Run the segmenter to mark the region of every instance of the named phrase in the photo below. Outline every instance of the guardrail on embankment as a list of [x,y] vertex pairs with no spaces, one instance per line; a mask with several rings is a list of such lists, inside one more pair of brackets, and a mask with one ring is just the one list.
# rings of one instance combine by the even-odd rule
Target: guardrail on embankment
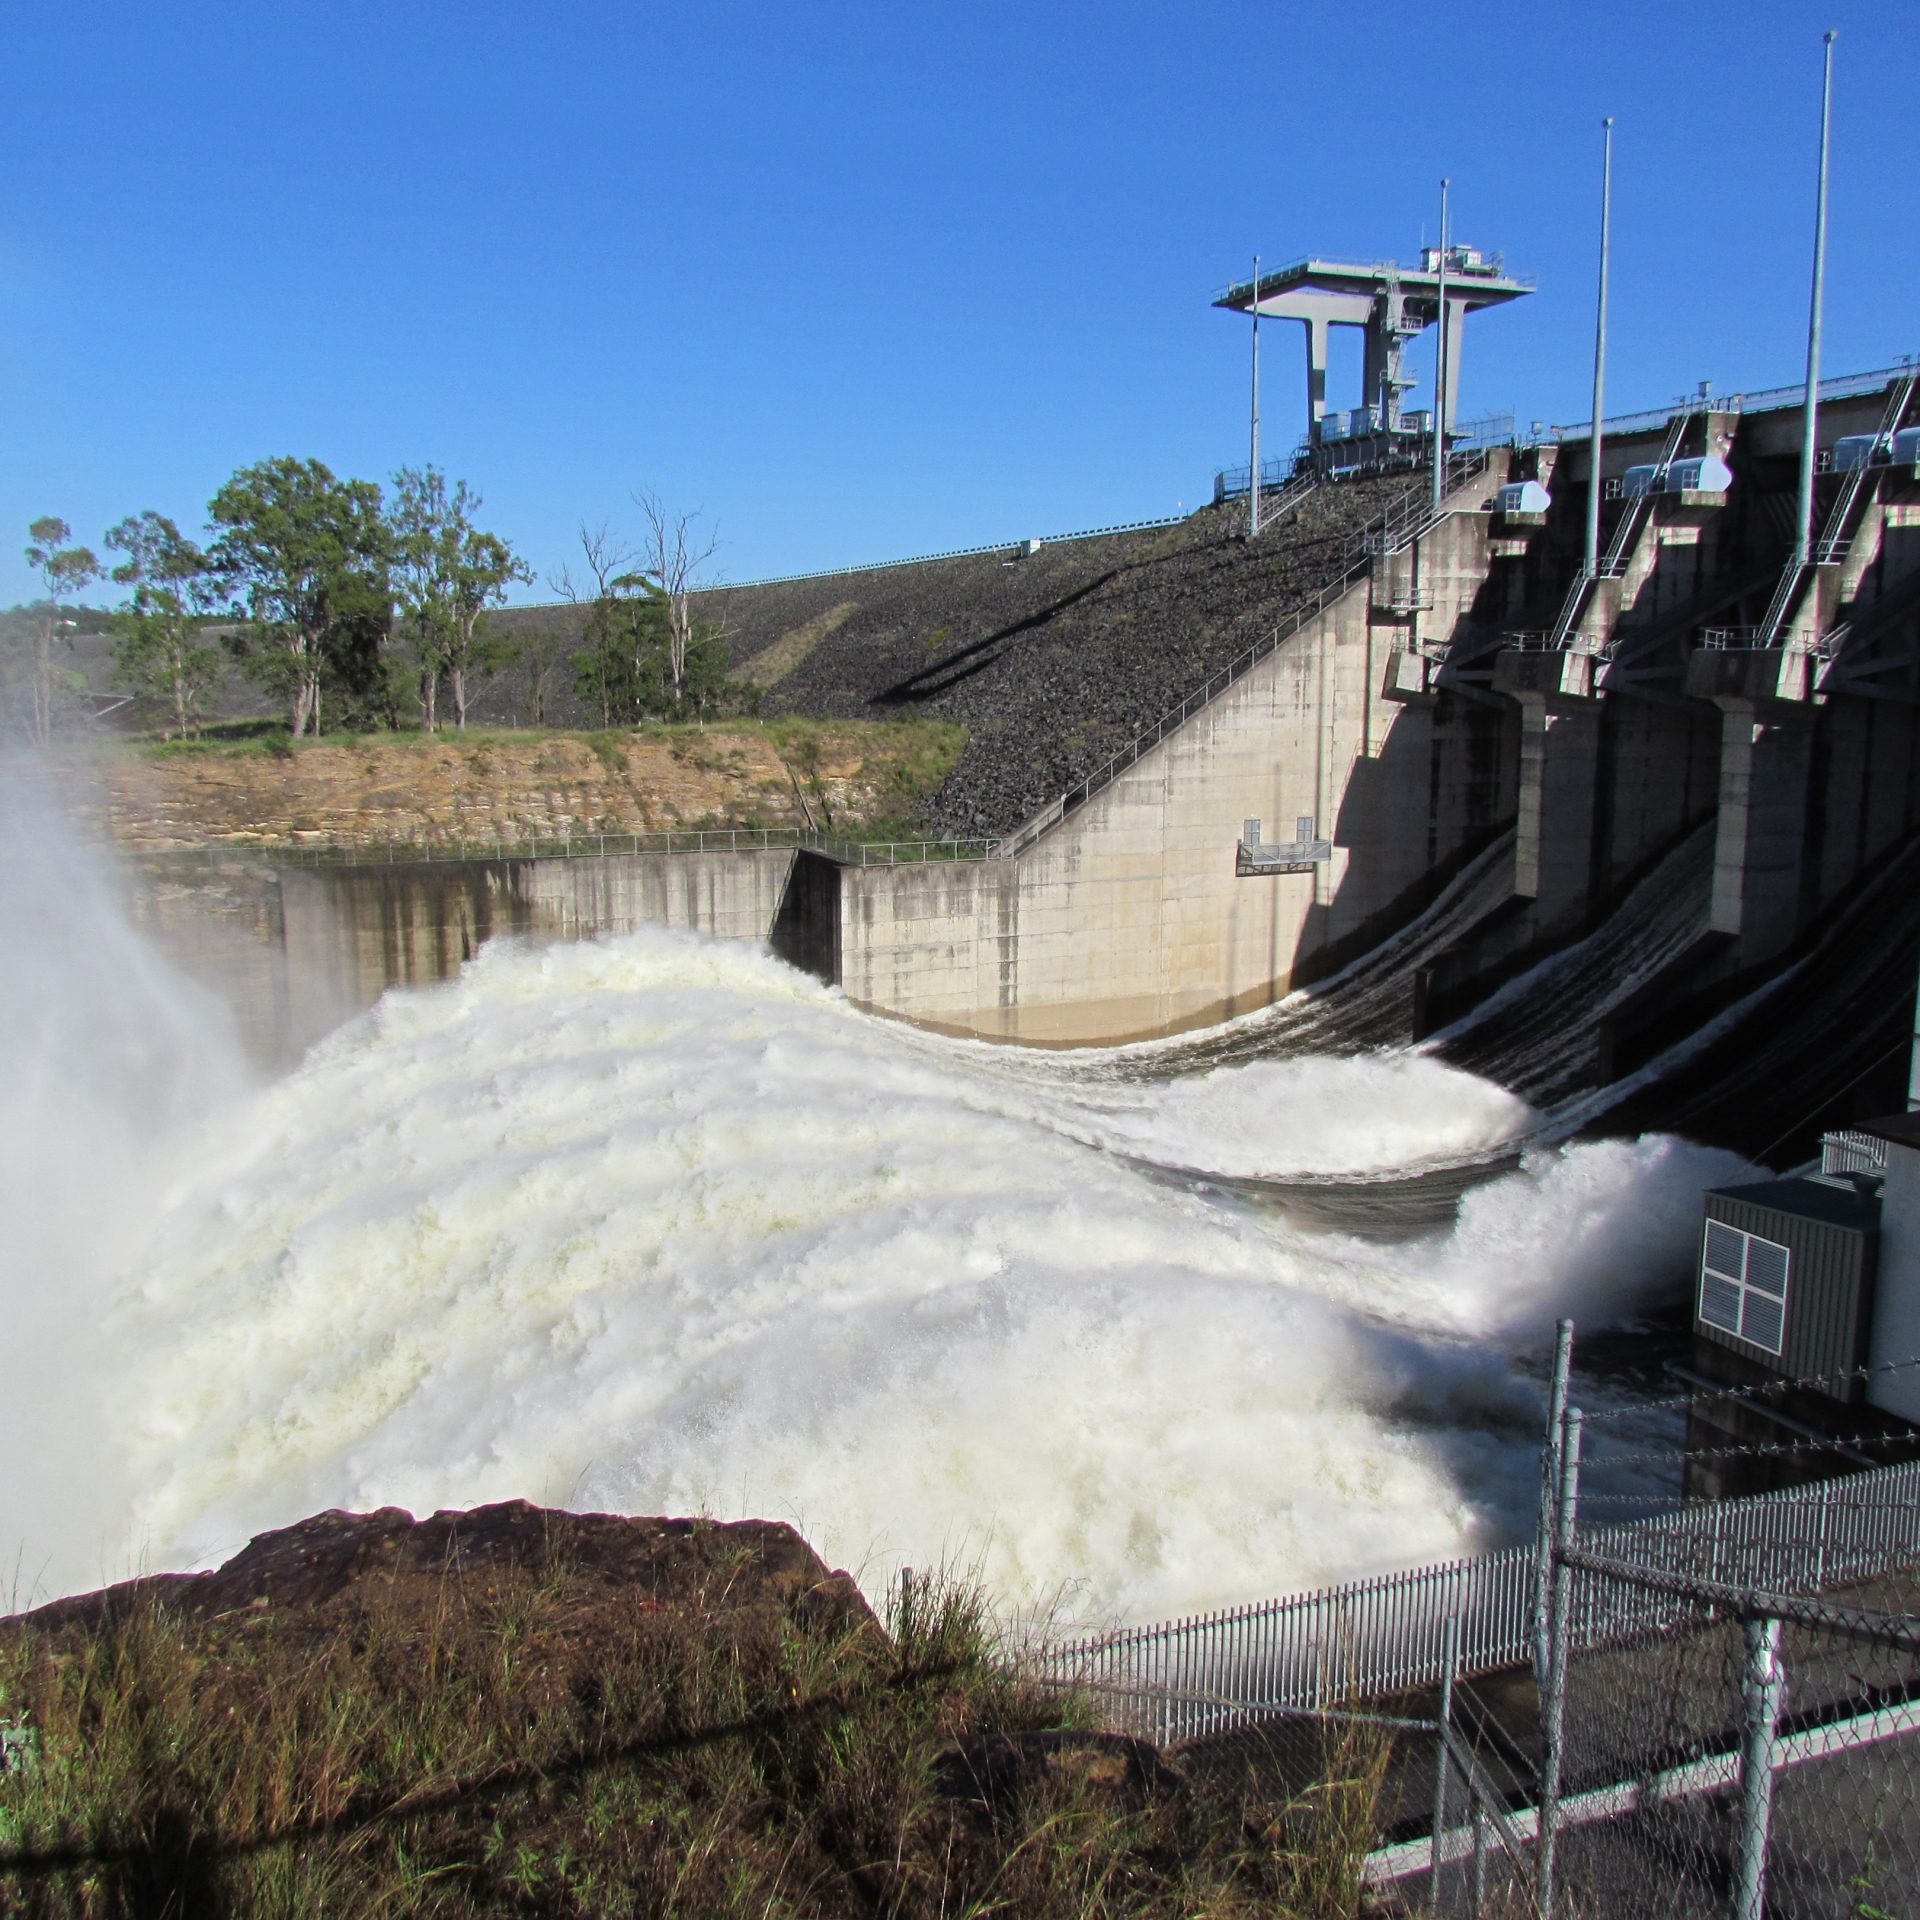
[[806,829],[741,828],[581,834],[523,840],[468,838],[433,843],[400,841],[354,845],[278,845],[255,842],[223,842],[183,848],[128,849],[129,856],[142,861],[208,865],[233,859],[286,867],[312,868],[490,861],[599,858],[644,855],[800,850],[818,852],[844,865],[879,866],[989,858],[1002,843],[992,839],[928,839],[874,842],[848,840]]

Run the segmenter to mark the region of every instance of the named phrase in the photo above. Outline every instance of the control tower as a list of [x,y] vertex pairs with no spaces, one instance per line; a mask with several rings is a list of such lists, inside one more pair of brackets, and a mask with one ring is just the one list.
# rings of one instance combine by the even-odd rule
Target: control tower
[[[1424,249],[1418,266],[1309,259],[1224,290],[1213,304],[1221,309],[1301,322],[1308,331],[1308,443],[1316,458],[1324,443],[1428,434],[1434,425],[1430,411],[1409,412],[1401,406],[1403,393],[1417,383],[1402,370],[1405,345],[1440,320],[1443,297],[1446,385],[1441,418],[1448,427],[1455,420],[1464,318],[1471,311],[1512,301],[1533,291],[1533,283],[1507,276],[1501,256],[1455,244]],[[1328,415],[1326,388],[1328,330],[1335,325],[1357,326],[1365,331],[1363,399],[1353,413]]]

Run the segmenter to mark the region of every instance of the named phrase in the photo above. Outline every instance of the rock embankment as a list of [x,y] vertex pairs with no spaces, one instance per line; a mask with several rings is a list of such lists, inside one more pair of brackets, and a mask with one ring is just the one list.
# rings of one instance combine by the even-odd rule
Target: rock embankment
[[789,1526],[555,1512],[516,1502],[417,1520],[400,1510],[324,1514],[260,1537],[217,1572],[145,1578],[0,1623],[0,1910],[59,1916],[340,1912],[587,1919],[664,1913],[915,1920],[990,1910],[1011,1920],[1170,1920],[1187,1913],[1347,1920],[1356,1908],[1358,1858],[1374,1833],[1378,1772],[1314,1756],[1313,1778],[1202,1775],[1127,1735],[1086,1731],[1086,1706],[1026,1677],[1003,1652],[978,1591],[948,1580],[901,1581],[879,1621],[846,1574],[830,1569]]

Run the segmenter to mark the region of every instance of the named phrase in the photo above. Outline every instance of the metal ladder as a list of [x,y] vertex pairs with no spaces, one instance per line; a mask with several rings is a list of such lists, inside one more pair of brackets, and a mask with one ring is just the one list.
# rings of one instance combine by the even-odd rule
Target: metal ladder
[[[1651,504],[1676,456],[1699,402],[1684,400],[1669,422],[1667,435],[1648,492],[1627,501],[1613,536],[1593,575],[1580,572],[1571,587],[1546,643],[1550,651],[1565,651],[1596,580],[1620,577],[1625,571],[1626,557]],[[1601,484],[1597,472],[1592,478],[1592,484]]]

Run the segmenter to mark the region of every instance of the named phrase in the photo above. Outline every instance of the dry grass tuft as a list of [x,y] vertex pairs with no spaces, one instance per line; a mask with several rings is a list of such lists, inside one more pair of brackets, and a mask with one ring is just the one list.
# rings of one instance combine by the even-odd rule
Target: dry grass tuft
[[1246,1789],[1207,1792],[1137,1743],[1085,1732],[1086,1701],[1034,1683],[1001,1654],[982,1594],[963,1580],[923,1578],[891,1595],[883,1631],[854,1610],[809,1608],[733,1592],[724,1569],[692,1604],[653,1604],[554,1566],[449,1570],[430,1604],[373,1586],[322,1622],[264,1605],[197,1620],[146,1593],[94,1627],[17,1628],[0,1640],[0,1712],[35,1729],[38,1758],[0,1778],[0,1912],[60,1916],[396,1915],[925,1916],[1329,1916],[1354,1912],[1356,1861],[1371,1839],[1383,1753],[1336,1740],[1313,1789],[1271,1804]]

